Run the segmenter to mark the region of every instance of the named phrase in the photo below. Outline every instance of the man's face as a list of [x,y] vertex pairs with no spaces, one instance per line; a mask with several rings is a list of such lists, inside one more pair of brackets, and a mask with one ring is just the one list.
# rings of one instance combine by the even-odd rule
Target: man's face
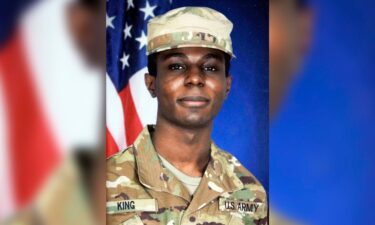
[[204,127],[211,124],[212,120],[218,112],[229,91],[231,83],[231,77],[225,75],[225,59],[223,51],[208,48],[196,47],[190,47],[186,48],[181,48],[160,52],[157,57],[157,77],[146,74],[146,84],[152,95],[157,97],[158,101],[158,120],[164,120],[176,125],[184,127],[195,128]]

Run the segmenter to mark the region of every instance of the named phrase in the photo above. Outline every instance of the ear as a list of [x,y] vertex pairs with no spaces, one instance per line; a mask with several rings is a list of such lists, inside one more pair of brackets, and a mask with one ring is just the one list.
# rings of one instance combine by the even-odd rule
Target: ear
[[155,83],[156,77],[151,75],[148,73],[146,73],[145,76],[145,83],[146,87],[153,98],[157,97],[156,96],[155,87]]
[[231,88],[232,82],[232,77],[229,73],[228,76],[226,78],[226,89],[225,98],[227,98],[229,94]]

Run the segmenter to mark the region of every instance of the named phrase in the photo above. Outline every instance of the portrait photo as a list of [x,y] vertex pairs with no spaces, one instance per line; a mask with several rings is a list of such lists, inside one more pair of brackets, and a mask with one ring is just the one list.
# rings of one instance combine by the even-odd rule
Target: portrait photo
[[268,224],[268,30],[268,2],[255,0],[243,2],[213,1],[185,1],[157,0],[135,1],[111,0],[107,2],[106,17],[106,153],[107,161],[106,166],[107,224],[200,224],[207,223],[230,224]]

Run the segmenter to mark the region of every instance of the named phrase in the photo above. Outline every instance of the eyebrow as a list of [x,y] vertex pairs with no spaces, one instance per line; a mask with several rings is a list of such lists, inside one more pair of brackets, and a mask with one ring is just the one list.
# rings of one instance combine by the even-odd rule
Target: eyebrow
[[222,54],[216,53],[210,53],[206,55],[201,59],[203,59],[207,60],[213,58],[218,60],[222,62],[224,61],[224,56]]

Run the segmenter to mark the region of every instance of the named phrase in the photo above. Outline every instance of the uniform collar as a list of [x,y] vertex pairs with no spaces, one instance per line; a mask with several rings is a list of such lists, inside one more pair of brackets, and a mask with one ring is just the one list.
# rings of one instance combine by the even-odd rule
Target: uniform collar
[[191,201],[192,208],[197,208],[207,203],[226,192],[233,192],[243,188],[243,184],[234,172],[235,164],[230,160],[234,159],[232,156],[222,151],[212,142],[211,145],[211,159],[202,178],[201,182],[196,191],[193,199],[180,181],[167,169],[163,166],[159,158],[152,142],[150,133],[154,131],[154,126],[148,124],[138,136],[134,143],[134,152],[136,160],[139,179],[142,184],[146,187],[158,191],[167,192],[183,198],[189,202]]
[[139,135],[133,144],[135,149],[134,149],[139,179],[142,185],[146,187],[155,191],[171,193],[184,199],[189,202],[191,201],[191,196],[181,182],[167,169],[163,166],[159,158],[152,142],[151,135],[155,128],[156,127],[152,125],[147,125]]

